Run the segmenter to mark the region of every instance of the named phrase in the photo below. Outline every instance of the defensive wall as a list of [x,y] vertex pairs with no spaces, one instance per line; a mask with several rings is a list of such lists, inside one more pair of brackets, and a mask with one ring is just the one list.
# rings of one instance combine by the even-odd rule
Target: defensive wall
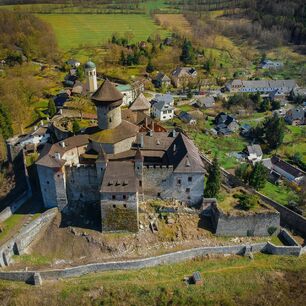
[[218,246],[216,247],[203,247],[166,254],[154,257],[133,260],[113,262],[96,263],[62,269],[45,270],[37,271],[6,271],[0,272],[0,279],[15,281],[22,281],[28,283],[35,284],[34,276],[42,280],[57,280],[63,278],[78,277],[85,274],[116,270],[124,270],[148,268],[163,264],[171,264],[211,254],[220,254],[245,255],[249,252],[257,253],[258,252],[281,255],[300,255],[302,247],[298,246],[276,246],[269,242],[267,243],[259,243],[247,245]]

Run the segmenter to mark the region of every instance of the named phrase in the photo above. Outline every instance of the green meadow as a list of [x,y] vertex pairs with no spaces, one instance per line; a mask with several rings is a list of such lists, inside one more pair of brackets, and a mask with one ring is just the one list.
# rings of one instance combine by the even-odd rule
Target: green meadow
[[118,33],[119,35],[123,35],[128,32],[133,38],[133,42],[147,39],[149,35],[158,33],[162,36],[166,36],[167,32],[156,25],[151,18],[145,15],[135,14],[124,15],[120,14],[40,14],[38,17],[50,24],[53,28],[57,38],[59,47],[66,51],[84,45],[88,45],[93,46],[100,45],[108,41],[111,37],[113,33]]

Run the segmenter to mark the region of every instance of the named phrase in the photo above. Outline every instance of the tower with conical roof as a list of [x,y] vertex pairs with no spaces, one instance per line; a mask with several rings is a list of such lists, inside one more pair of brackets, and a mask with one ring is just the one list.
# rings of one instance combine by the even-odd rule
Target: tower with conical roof
[[86,89],[91,93],[95,92],[97,89],[97,81],[96,70],[96,66],[93,62],[89,61],[85,64],[85,73],[87,81],[86,82]]
[[101,130],[111,129],[115,128],[120,125],[122,120],[121,117],[121,107],[123,96],[107,78],[104,82],[91,97],[92,100],[96,106],[97,110],[98,120],[98,125]]

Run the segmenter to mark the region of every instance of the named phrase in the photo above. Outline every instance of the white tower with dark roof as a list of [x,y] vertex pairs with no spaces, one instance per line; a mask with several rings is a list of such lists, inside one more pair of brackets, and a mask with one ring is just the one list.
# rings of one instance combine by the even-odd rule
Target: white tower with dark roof
[[85,64],[85,72],[87,81],[86,84],[86,89],[91,93],[95,92],[97,89],[97,81],[96,70],[96,66],[93,62],[89,61]]

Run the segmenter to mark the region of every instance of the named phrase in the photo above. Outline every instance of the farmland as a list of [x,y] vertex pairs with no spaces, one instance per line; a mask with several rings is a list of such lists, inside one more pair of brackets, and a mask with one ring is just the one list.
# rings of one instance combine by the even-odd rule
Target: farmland
[[58,42],[59,47],[63,50],[67,51],[70,49],[79,47],[81,45],[100,45],[108,41],[113,33],[117,33],[121,35],[128,33],[133,37],[133,42],[147,39],[152,34],[158,33],[162,36],[166,36],[167,32],[156,25],[151,18],[145,15],[129,14],[131,15],[113,14],[44,14],[46,15],[40,14],[39,17],[51,25],[55,32]]

